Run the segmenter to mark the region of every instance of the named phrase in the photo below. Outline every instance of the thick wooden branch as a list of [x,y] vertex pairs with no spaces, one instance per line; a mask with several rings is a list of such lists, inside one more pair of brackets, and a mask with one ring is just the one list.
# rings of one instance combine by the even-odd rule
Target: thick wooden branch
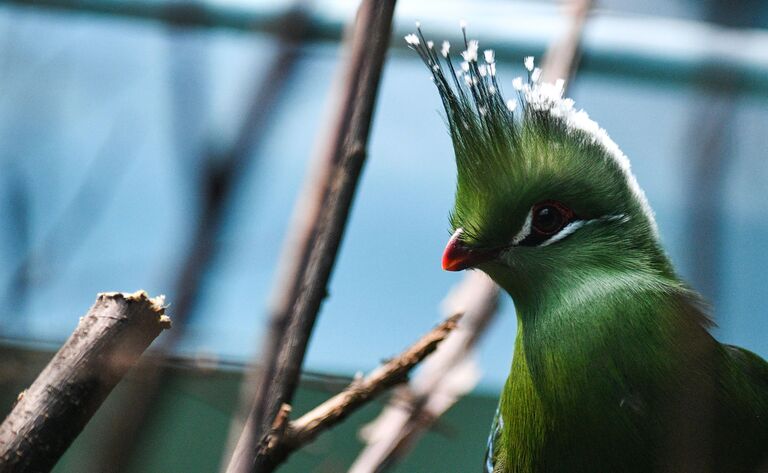
[[162,330],[170,327],[170,320],[164,313],[164,297],[149,298],[144,291],[132,294],[114,293],[101,293],[88,313],[81,318],[77,328],[30,387],[19,395],[18,402],[0,427],[0,473],[39,472],[49,471],[81,431],[110,392]]
[[227,469],[228,473],[263,472],[271,471],[275,465],[257,454],[282,405],[290,403],[296,389],[307,346],[321,304],[326,295],[328,282],[345,228],[349,211],[366,156],[366,149],[377,92],[390,35],[395,0],[363,0],[349,41],[350,49],[339,91],[339,100],[331,121],[331,126],[297,205],[281,265],[281,272],[262,354],[261,370],[247,377],[247,386],[244,390],[248,414],[241,430],[237,420],[234,428],[242,431]]

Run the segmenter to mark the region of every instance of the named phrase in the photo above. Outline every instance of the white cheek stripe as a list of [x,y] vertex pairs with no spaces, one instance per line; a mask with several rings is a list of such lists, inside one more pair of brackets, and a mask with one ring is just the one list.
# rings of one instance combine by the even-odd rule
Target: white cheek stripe
[[607,222],[620,221],[620,223],[626,223],[630,218],[624,214],[618,214],[616,215],[608,215],[596,219],[586,220],[579,220],[572,222],[564,227],[561,231],[551,237],[540,244],[538,247],[544,247],[561,240],[572,234],[579,229],[587,225],[598,222],[607,221]]
[[[613,221],[619,221],[625,224],[630,218],[624,214],[617,214],[604,216],[596,219],[586,220],[577,220],[572,222],[567,225],[557,233],[537,246],[544,247],[562,240],[584,226],[594,223],[604,221],[612,222]],[[530,235],[532,230],[532,210],[528,215],[521,230],[512,240],[512,245],[517,245]]]
[[577,220],[572,222],[567,225],[557,233],[537,246],[540,247],[544,247],[561,240],[578,230],[580,228],[586,225],[594,222],[598,220],[598,219],[595,220]]

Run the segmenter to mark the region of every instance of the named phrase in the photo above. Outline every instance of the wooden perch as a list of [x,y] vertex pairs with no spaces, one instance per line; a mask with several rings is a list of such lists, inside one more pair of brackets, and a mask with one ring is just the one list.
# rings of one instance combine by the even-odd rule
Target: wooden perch
[[325,139],[298,202],[280,266],[280,275],[262,351],[261,368],[246,377],[240,418],[233,422],[232,431],[241,432],[226,471],[230,473],[269,472],[275,466],[257,454],[283,404],[290,404],[297,386],[306,350],[321,304],[327,293],[327,286],[346,225],[348,215],[366,156],[366,147],[383,64],[389,42],[395,0],[362,0],[349,43],[349,54],[345,62],[343,78],[338,84],[340,94]]
[[334,426],[358,409],[386,390],[398,384],[405,382],[410,371],[435,350],[457,326],[462,314],[458,313],[448,318],[398,356],[392,359],[362,379],[355,381],[343,391],[294,421],[286,423],[290,408],[285,403],[272,426],[273,431],[263,444],[263,450],[260,455],[269,459],[271,463],[278,464],[286,459],[291,453],[312,441],[322,432]]
[[164,313],[164,297],[150,298],[143,290],[133,294],[115,293],[101,293],[87,314],[81,318],[77,328],[29,388],[20,394],[16,405],[0,427],[0,473],[39,472],[50,471],[115,386],[162,330],[170,327],[170,320]]

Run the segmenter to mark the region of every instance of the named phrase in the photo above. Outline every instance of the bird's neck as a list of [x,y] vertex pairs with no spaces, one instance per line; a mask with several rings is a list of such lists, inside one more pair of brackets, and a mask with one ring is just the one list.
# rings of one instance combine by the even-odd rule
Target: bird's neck
[[[513,461],[530,467],[518,471],[541,471],[534,466],[546,459],[557,458],[565,463],[551,471],[620,471],[613,467],[622,463],[626,445],[631,445],[635,438],[626,425],[652,433],[642,438],[652,438],[656,433],[646,413],[667,381],[673,379],[684,363],[684,356],[679,349],[681,334],[696,324],[694,308],[686,315],[684,288],[677,287],[663,278],[651,278],[644,274],[595,274],[588,278],[582,278],[578,284],[558,288],[559,295],[535,304],[518,307],[518,327],[513,364],[501,402],[501,412],[507,424],[504,428],[508,455],[531,452]],[[609,439],[598,455],[605,464],[595,466],[594,459],[578,456],[575,452],[595,452],[589,444],[596,438]],[[648,461],[638,457],[629,461]]]
[[[685,304],[688,291],[680,281],[641,273],[594,272],[588,275],[574,275],[567,283],[562,280],[551,283],[561,285],[536,300],[521,298],[515,300],[518,322],[515,352],[515,358],[520,361],[524,360],[533,375],[542,377],[537,382],[557,382],[549,377],[555,372],[566,377],[589,371],[596,358],[606,359],[606,354],[613,358],[612,363],[623,365],[621,357],[627,355],[627,365],[633,365],[640,351],[650,351],[646,354],[655,358],[666,356],[662,351],[671,346],[669,337],[693,318],[682,312],[663,309]],[[574,379],[567,381],[575,388]]]
[[[646,364],[672,354],[664,352],[675,345],[671,341],[681,326],[699,323],[699,308],[689,307],[692,292],[678,279],[662,250],[650,250],[644,256],[615,254],[610,266],[591,266],[587,264],[569,264],[547,270],[504,286],[514,300],[518,321],[515,351],[515,363],[523,362],[539,387],[566,384],[576,391],[579,387],[589,390],[596,389],[587,375],[597,362],[609,360],[612,366],[604,368],[626,370],[634,368],[637,357],[647,356]],[[681,310],[665,310],[684,305],[688,308]]]
[[537,298],[519,295],[514,298],[518,321],[518,330],[515,355],[525,356],[529,363],[538,364],[546,362],[557,363],[559,369],[570,363],[590,363],[589,357],[614,345],[630,346],[634,344],[641,346],[653,346],[657,338],[667,336],[678,321],[680,314],[674,311],[656,310],[663,307],[679,305],[678,301],[685,298],[688,291],[681,282],[667,275],[641,272],[594,271],[584,274],[574,271],[570,274],[548,280],[549,290],[539,290]]

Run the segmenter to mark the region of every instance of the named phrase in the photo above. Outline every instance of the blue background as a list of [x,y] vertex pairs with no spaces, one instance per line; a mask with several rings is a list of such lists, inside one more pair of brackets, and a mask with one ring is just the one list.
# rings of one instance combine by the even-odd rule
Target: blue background
[[[167,293],[173,314],[172,287],[192,231],[200,191],[195,184],[204,151],[227,146],[238,127],[248,98],[270,65],[275,40],[264,34],[223,29],[170,29],[154,22],[16,6],[0,6],[0,297],[5,297],[0,316],[0,336],[55,343],[63,342],[99,291],[145,289],[152,294]],[[670,81],[590,68],[588,58],[570,94],[602,125],[628,156],[658,218],[662,239],[679,271],[715,305],[718,337],[768,356],[767,266],[768,260],[768,95],[765,90],[706,89],[689,80]],[[316,371],[346,374],[369,370],[410,343],[439,320],[439,302],[461,275],[441,271],[439,259],[448,236],[447,216],[455,183],[452,149],[439,112],[440,103],[426,71],[413,53],[393,48],[386,65],[373,126],[369,156],[325,304],[311,342],[306,368]],[[201,299],[179,351],[184,354],[248,362],[258,351],[276,267],[294,203],[319,136],[325,127],[339,59],[339,43],[319,40],[303,47],[298,71],[269,116],[267,132],[237,193],[220,238],[222,250],[206,273]],[[696,60],[697,50],[723,46],[719,36],[694,38],[676,26],[691,25],[718,33],[729,18],[712,18],[704,2],[666,1],[642,2],[601,2],[606,15],[648,22],[652,37],[645,42]],[[479,389],[497,391],[507,374],[515,331],[514,305],[505,296],[501,312],[479,349],[484,376]],[[442,16],[466,17],[471,32],[499,28],[493,19],[517,6],[510,2],[431,2]],[[729,30],[739,41],[730,46],[747,54],[768,43],[763,6],[745,20],[736,12]],[[716,189],[703,188],[697,157],[711,147],[717,160],[706,170],[715,174]],[[399,5],[398,32],[412,23],[417,2],[403,0]],[[502,59],[499,74],[507,83],[522,72],[521,59]],[[33,257],[22,292],[11,283],[25,255]],[[622,32],[596,26],[596,34],[622,44]],[[349,19],[354,2],[329,2]],[[557,13],[555,7],[518,4],[524,9]],[[755,67],[768,69],[768,58],[759,55]],[[251,8],[270,8],[274,2],[254,2]],[[541,41],[531,33],[532,54]],[[720,133],[717,147],[706,141]],[[716,128],[703,125],[715,116]]]

